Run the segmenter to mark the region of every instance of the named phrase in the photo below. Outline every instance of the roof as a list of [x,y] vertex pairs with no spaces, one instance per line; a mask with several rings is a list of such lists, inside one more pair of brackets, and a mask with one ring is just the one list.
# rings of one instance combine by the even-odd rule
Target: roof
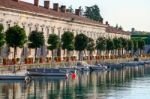
[[106,28],[106,32],[109,33],[114,33],[121,34],[130,35],[131,33],[127,31],[125,31],[121,29],[116,28],[111,26],[107,26]]
[[35,6],[34,4],[30,3],[29,3],[22,1],[17,2],[12,0],[1,0],[0,2],[0,6],[8,8],[20,10],[25,11],[36,13],[39,13],[49,15],[56,17],[69,19],[72,20],[72,19],[83,22],[88,23],[93,23],[98,25],[102,25],[102,23],[95,21],[91,20],[87,18],[76,15],[72,13],[68,13],[58,12],[51,9],[47,9],[41,6]]

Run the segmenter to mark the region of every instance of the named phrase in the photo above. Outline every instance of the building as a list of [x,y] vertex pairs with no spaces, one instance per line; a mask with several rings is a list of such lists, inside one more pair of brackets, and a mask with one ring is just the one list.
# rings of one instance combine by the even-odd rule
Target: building
[[[82,16],[80,16],[80,9],[75,9],[75,14],[71,13],[69,13],[64,5],[60,6],[59,6],[58,2],[53,4],[53,9],[50,5],[50,1],[46,0],[44,2],[44,6],[40,6],[39,4],[39,0],[34,0],[34,4],[29,3],[18,0],[1,0],[0,3],[0,23],[4,24],[5,31],[10,27],[16,25],[16,24],[20,26],[26,30],[27,36],[34,30],[42,31],[44,34],[46,42],[50,33],[55,33],[61,37],[61,36],[64,32],[65,31],[72,31],[75,35],[81,33],[83,33],[89,37],[91,37],[95,40],[99,37],[107,37],[109,36],[114,37],[118,36],[121,37],[130,38],[130,35],[126,33],[114,31],[108,29],[109,26],[100,22],[94,21],[89,19]],[[17,55],[15,55],[19,58],[27,57],[27,56],[32,58],[34,55],[34,49],[28,49],[26,45],[23,49],[18,48]],[[5,46],[2,51],[2,57],[5,58],[13,58],[13,54],[14,52],[12,48],[7,48],[9,47]],[[51,51],[48,51],[46,47],[43,47],[38,49],[38,56],[49,57],[51,57]],[[75,56],[78,54],[74,51],[73,56]],[[60,56],[65,56],[64,53],[60,53]]]

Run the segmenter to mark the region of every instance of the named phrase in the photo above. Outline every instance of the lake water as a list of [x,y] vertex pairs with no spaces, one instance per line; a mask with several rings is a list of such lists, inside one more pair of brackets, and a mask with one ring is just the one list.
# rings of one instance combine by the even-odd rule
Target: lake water
[[70,79],[60,78],[47,78],[39,77],[34,80],[29,84],[27,85],[22,81],[0,81],[0,99],[150,99],[150,66],[147,66],[143,67],[133,67],[127,68],[120,70],[116,70],[100,72],[96,72],[88,73],[90,72],[83,73],[79,73],[77,77],[75,79],[69,78]]

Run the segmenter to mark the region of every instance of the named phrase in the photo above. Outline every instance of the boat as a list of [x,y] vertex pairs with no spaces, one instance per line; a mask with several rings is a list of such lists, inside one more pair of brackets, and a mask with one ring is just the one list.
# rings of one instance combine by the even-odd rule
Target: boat
[[85,71],[90,71],[90,67],[89,69],[90,65],[83,61],[79,61],[78,60],[77,65],[75,68],[80,71],[82,72]]
[[107,70],[107,66],[105,66],[98,64],[99,65],[94,65],[89,67],[90,69],[90,71],[98,71]]
[[26,76],[26,71],[20,71],[18,72],[13,72],[15,73],[12,72],[0,74],[0,80],[24,80]]
[[125,66],[121,64],[107,64],[107,67],[112,70],[117,69],[123,69]]
[[69,73],[67,71],[56,68],[35,68],[31,69],[27,69],[27,75],[34,76],[56,76],[61,77],[59,76],[68,77]]

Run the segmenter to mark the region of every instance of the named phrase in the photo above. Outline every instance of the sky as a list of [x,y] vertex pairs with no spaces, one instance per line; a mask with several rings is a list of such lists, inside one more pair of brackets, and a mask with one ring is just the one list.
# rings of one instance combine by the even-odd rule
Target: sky
[[[123,27],[124,30],[126,30],[130,31],[132,27],[139,31],[146,31],[150,32],[150,0],[50,0],[51,4],[51,8],[52,7],[52,3],[59,3],[59,5],[66,5],[68,8],[71,4],[74,9],[75,9],[79,7],[80,6],[82,6],[82,8],[85,8],[85,6],[91,6],[97,4],[99,6],[100,10],[100,12],[103,18],[104,18],[104,22],[107,21],[108,21],[111,26],[116,26],[116,24]],[[34,0],[21,0],[24,1],[33,3]],[[44,0],[40,0],[40,5],[43,5]]]

